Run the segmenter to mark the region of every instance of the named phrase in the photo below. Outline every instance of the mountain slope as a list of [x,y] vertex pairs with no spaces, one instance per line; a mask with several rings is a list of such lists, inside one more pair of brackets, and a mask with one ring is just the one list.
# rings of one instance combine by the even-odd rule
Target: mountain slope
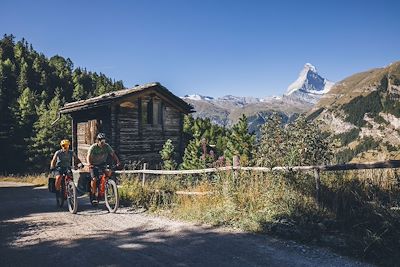
[[336,84],[326,95],[322,97],[315,107],[309,113],[309,118],[314,118],[326,124],[326,128],[335,133],[341,141],[342,148],[339,157],[343,161],[357,161],[380,160],[399,157],[400,137],[400,61],[392,64],[386,67],[374,69],[353,75]]

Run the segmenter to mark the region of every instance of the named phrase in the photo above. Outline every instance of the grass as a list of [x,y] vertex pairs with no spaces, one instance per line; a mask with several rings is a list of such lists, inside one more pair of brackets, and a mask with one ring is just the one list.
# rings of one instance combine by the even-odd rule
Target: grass
[[36,174],[38,175],[34,175],[14,176],[0,176],[0,181],[5,182],[11,182],[26,183],[30,183],[36,186],[40,186],[47,185],[48,179],[46,175],[44,174]]
[[[222,225],[259,233],[266,233],[307,243],[328,246],[344,254],[351,255],[380,265],[398,266],[397,255],[400,250],[400,197],[400,178],[397,170],[369,170],[365,171],[329,172],[321,174],[321,203],[316,203],[314,179],[312,175],[304,173],[268,173],[240,172],[235,174],[231,172],[222,172],[209,176],[173,177],[162,177],[151,179],[142,186],[142,181],[138,177],[130,178],[125,176],[121,178],[121,198],[130,204],[175,218],[210,224],[217,226]],[[179,190],[202,192],[213,192],[207,195],[178,195],[173,193]]]

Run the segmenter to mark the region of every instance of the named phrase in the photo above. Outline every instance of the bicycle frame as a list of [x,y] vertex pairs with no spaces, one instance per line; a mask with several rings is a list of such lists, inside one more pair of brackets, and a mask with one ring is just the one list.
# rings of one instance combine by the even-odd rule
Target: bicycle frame
[[68,195],[67,184],[68,186],[69,181],[71,181],[73,182],[72,172],[70,169],[65,172],[65,173],[62,174],[61,179],[61,186],[64,186],[64,199],[67,199]]
[[104,198],[106,188],[108,179],[113,175],[112,168],[111,168],[107,165],[108,166],[104,166],[104,168],[96,166],[93,168],[98,168],[96,169],[100,172],[101,170],[101,174],[99,175],[98,176],[96,182],[96,186],[98,189],[98,198]]

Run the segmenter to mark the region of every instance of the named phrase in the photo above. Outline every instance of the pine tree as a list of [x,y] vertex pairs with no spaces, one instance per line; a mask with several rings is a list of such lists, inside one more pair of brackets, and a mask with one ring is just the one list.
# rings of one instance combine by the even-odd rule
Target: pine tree
[[255,136],[253,133],[249,133],[248,126],[248,122],[247,118],[244,113],[237,123],[232,127],[232,131],[229,136],[226,148],[224,155],[227,160],[232,163],[233,156],[239,156],[240,161],[241,165],[246,166],[250,165],[252,162],[254,150],[255,140]]
[[14,110],[16,105],[17,91],[17,87],[15,71],[15,65],[9,58],[4,61],[0,60],[0,146],[3,150],[0,154],[0,159],[2,170],[8,171],[12,171],[18,166],[18,162],[13,159],[17,157],[17,153],[15,149],[15,145],[16,120]]
[[28,69],[28,65],[25,61],[23,57],[21,60],[20,67],[20,73],[18,79],[18,92],[22,93],[24,90],[24,89],[28,87],[28,79],[27,75]]
[[284,161],[286,150],[286,132],[283,127],[280,117],[275,113],[274,113],[261,128],[261,136],[258,145],[256,164],[260,166],[271,167],[284,165]]
[[205,168],[206,166],[205,161],[201,159],[202,153],[200,134],[196,131],[194,134],[194,139],[191,140],[186,147],[184,152],[183,161],[181,165],[181,169],[194,169]]
[[14,112],[16,116],[17,122],[14,139],[14,148],[16,152],[16,158],[13,159],[22,165],[17,169],[23,170],[26,166],[27,152],[26,148],[29,141],[32,136],[32,129],[33,125],[37,118],[36,110],[37,96],[27,87],[22,93],[19,97],[17,101],[17,105]]
[[163,146],[163,148],[160,152],[161,157],[163,161],[163,169],[168,170],[173,170],[175,169],[177,164],[176,163],[174,159],[175,156],[174,147],[172,143],[172,140],[168,139]]
[[[95,96],[100,92],[96,89],[97,85],[105,87],[99,91],[107,92],[122,89],[124,84],[120,81],[113,81],[104,75],[79,69],[73,70],[73,62],[60,56],[55,56],[49,59],[41,53],[37,52],[23,39],[15,44],[13,35],[4,35],[0,42],[0,146],[3,150],[0,154],[0,172],[20,171],[23,164],[28,158],[21,159],[22,152],[32,149],[28,154],[30,158],[37,158],[36,162],[47,168],[47,154],[40,150],[44,147],[49,147],[47,143],[54,143],[50,138],[68,135],[70,126],[68,120],[63,117],[54,127],[49,125],[56,119],[56,112],[50,116],[49,111],[57,109],[67,101],[84,99],[88,97]],[[27,150],[24,139],[29,139],[29,145]],[[54,95],[57,95],[59,103],[55,103]],[[38,147],[34,147],[34,140],[38,141]],[[56,126],[63,124],[64,119],[66,124],[62,127]],[[59,139],[54,147],[58,148]],[[43,165],[42,160],[46,161]]]
[[30,155],[29,160],[32,164],[33,169],[40,170],[46,169],[53,154],[59,147],[60,140],[65,139],[70,139],[71,129],[68,116],[62,116],[60,120],[56,124],[52,125],[53,122],[57,119],[60,106],[61,108],[61,103],[59,94],[56,94],[47,107],[43,102],[38,109],[39,120],[35,122],[34,127],[35,134],[31,140],[29,145]]

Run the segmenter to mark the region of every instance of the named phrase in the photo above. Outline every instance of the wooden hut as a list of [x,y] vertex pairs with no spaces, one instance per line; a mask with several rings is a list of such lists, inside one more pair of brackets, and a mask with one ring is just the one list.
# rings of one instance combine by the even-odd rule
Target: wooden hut
[[129,89],[125,89],[105,94],[92,98],[66,104],[60,111],[61,114],[70,114],[72,118],[72,146],[81,160],[85,162],[88,149],[95,141],[98,131],[106,134],[108,143],[113,147],[120,159],[123,163],[143,161],[154,167],[161,159],[159,152],[167,139],[171,139],[176,150],[178,159],[182,156],[184,148],[183,131],[183,115],[193,112],[191,106],[159,83],[149,83]]

